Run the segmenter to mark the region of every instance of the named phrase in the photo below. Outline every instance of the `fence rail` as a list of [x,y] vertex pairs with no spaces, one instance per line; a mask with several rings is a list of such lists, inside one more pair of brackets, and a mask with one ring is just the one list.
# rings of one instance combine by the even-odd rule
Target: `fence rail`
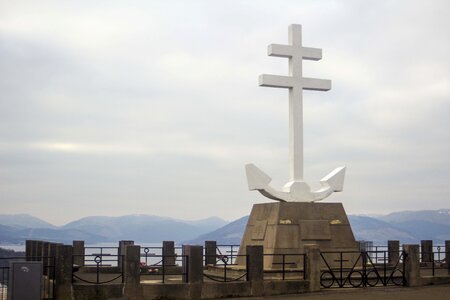
[[[209,267],[203,270],[203,276],[208,279],[217,282],[225,282],[244,281],[248,281],[247,273],[248,275],[247,265],[248,267],[248,255],[235,255],[231,257],[235,259],[225,259],[226,256],[215,254],[217,255],[204,255],[204,261],[208,260],[208,258],[212,258],[216,260],[215,266]],[[245,257],[246,265],[245,269],[237,268],[232,268],[236,265],[235,261],[237,257]]]
[[154,283],[179,282],[188,282],[189,274],[189,264],[187,255],[159,255],[152,253],[149,254],[149,251],[144,249],[144,254],[141,253],[141,263],[140,267],[141,281],[149,283]]
[[272,258],[272,266],[273,266],[270,270],[266,270],[265,275],[266,278],[274,279],[289,280],[297,280],[306,279],[306,254],[264,254],[264,261],[268,258]]
[[228,244],[220,244],[216,246],[216,250],[218,254],[222,256],[223,258],[228,260],[231,264],[234,264],[239,250],[240,245]]
[[[87,255],[73,255],[71,259],[74,259],[82,256],[85,262],[94,262],[89,264],[85,264],[83,268],[77,267],[74,266],[72,276],[74,281],[78,281],[90,284],[101,285],[116,282],[124,282],[124,255],[98,254],[89,254]],[[114,266],[113,264],[118,264]]]
[[[402,251],[397,253],[394,251],[364,251],[360,252],[356,251],[331,252],[321,252],[321,257],[326,269],[321,271],[320,284],[325,288],[336,287],[342,288],[345,287],[366,287],[394,285],[405,285],[405,265],[403,262],[406,254]],[[389,253],[396,254],[395,260],[388,264],[388,257]],[[382,263],[372,257],[383,257]]]
[[[432,276],[445,275],[450,275],[450,266],[449,262],[446,261],[446,257],[450,257],[450,252],[442,251],[439,250],[441,249],[436,249],[439,251],[435,252],[435,251],[426,254],[429,254],[429,260],[427,261],[422,261],[421,268],[421,270],[429,271],[427,272],[423,272],[425,275],[430,275],[429,272],[431,272],[431,277]],[[422,257],[422,255],[419,256]]]

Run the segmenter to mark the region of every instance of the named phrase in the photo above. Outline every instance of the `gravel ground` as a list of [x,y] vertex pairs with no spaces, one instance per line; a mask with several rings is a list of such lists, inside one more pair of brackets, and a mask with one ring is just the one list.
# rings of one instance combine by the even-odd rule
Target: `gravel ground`
[[344,289],[335,289],[323,291],[317,293],[313,293],[290,295],[263,297],[254,297],[234,298],[232,299],[247,300],[272,299],[277,300],[317,299],[320,300],[348,300],[359,299],[370,300],[374,299],[393,300],[450,300],[450,285],[441,285],[437,286],[429,286],[409,288],[399,287],[382,287],[366,288]]

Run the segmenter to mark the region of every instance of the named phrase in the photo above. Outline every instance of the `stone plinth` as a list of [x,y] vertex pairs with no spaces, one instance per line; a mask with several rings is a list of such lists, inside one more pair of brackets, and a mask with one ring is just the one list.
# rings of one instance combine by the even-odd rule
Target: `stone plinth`
[[433,261],[433,241],[431,240],[421,240],[420,255],[421,253],[421,262],[425,262],[424,263]]
[[174,266],[175,266],[176,258],[175,248],[174,241],[163,241],[162,256],[163,254],[163,265],[167,267]]
[[421,285],[420,266],[419,245],[407,245],[403,245],[403,249],[405,252],[405,257],[404,261],[405,267],[405,274],[404,274],[406,281],[406,286],[412,287]]
[[398,264],[399,263],[400,249],[400,244],[398,240],[388,240],[388,262],[389,264],[394,266]]
[[217,242],[215,241],[205,241],[205,266],[210,265],[216,265],[216,264],[217,254],[216,256]]
[[320,291],[321,287],[320,282],[321,271],[320,267],[321,265],[321,261],[320,250],[317,245],[313,244],[306,244],[305,249],[307,257],[307,264],[306,270],[305,277],[309,282],[309,292],[316,292]]
[[[323,251],[358,251],[358,247],[342,204],[338,203],[287,202],[280,202],[276,203],[254,204],[239,250],[239,255],[244,255],[248,245],[260,245],[264,247],[264,254],[294,254],[305,253],[305,244],[315,244]],[[280,268],[281,256],[266,256],[264,260],[264,269]],[[298,267],[303,266],[303,258],[291,256],[289,261],[298,260]],[[244,257],[238,257],[237,264],[245,264]],[[350,258],[347,263],[351,264],[353,259]]]
[[85,245],[84,241],[78,240],[74,240],[73,243],[73,263],[78,266],[84,266],[85,254]]
[[125,255],[124,260],[124,284],[125,282],[124,291],[125,299],[141,299],[140,296],[141,291],[140,282],[140,249],[141,249],[139,245],[126,245],[124,251]]
[[188,278],[187,283],[203,283],[203,247],[195,245],[183,245],[182,251],[184,257],[183,268],[183,273],[187,275]]
[[73,300],[72,279],[73,265],[72,261],[73,251],[73,247],[70,245],[56,245],[55,270],[55,299],[66,300]]

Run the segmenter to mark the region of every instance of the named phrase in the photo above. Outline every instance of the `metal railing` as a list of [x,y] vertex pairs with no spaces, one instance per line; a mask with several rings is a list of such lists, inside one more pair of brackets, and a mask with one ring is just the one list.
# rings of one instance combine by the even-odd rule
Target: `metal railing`
[[216,245],[216,249],[217,253],[223,257],[227,257],[231,264],[235,263],[239,249],[240,245],[226,244],[219,244],[221,245]]
[[422,275],[426,275],[424,276],[430,275],[429,272],[431,272],[432,277],[442,275],[446,276],[450,274],[450,264],[446,261],[446,257],[450,257],[450,252],[443,251],[439,251],[435,252],[435,251],[428,253],[424,253],[428,256],[425,262],[422,258],[422,252],[420,256],[421,258],[421,265]]
[[446,249],[445,245],[435,245],[437,246],[433,246],[433,257],[435,261],[445,263],[446,256],[446,252],[449,252],[450,250],[450,249]]
[[[204,268],[203,276],[210,280],[217,282],[224,282],[247,281],[248,279],[247,275],[248,273],[247,267],[248,265],[248,255],[234,255],[231,257],[235,259],[228,258],[232,256],[226,256],[217,254],[215,255],[204,255],[203,261],[208,260],[208,258],[212,258],[217,261],[214,267],[210,267]],[[246,265],[245,269],[237,268],[233,268],[233,266],[237,266],[235,262],[237,257],[245,257]]]
[[[396,255],[396,259],[389,263],[388,251],[343,251],[339,252],[335,251],[321,252],[322,261],[326,269],[321,271],[320,282],[323,288],[337,287],[341,288],[346,287],[357,287],[397,285],[405,285],[405,265],[402,263],[406,255],[403,251],[396,253],[393,251],[389,253]],[[383,263],[380,263],[378,258],[382,258]]]
[[[269,270],[265,270],[264,275],[267,278],[273,279],[288,280],[302,280],[306,279],[306,254],[264,254],[264,260],[270,257],[272,258],[272,268]],[[263,265],[266,265],[265,261]]]
[[[94,260],[95,257],[99,256],[103,258],[108,256],[111,257],[119,257],[119,249],[118,247],[106,246],[86,246],[85,249],[85,265],[89,265],[90,264],[94,266],[97,264]],[[118,266],[120,262],[118,258],[116,262],[109,260],[108,259],[108,264],[111,266]],[[106,263],[107,259],[102,259],[101,264]]]
[[[99,255],[101,254],[90,254],[88,255],[73,255],[72,260],[78,257],[83,257],[84,261],[90,263],[80,267],[74,267],[72,275],[74,281],[79,281],[90,284],[101,285],[116,282],[124,283],[124,256],[107,254]],[[117,264],[116,267],[112,265]]]
[[163,252],[161,247],[155,247],[151,246],[147,247],[142,247],[141,245],[141,264],[146,265],[144,266],[152,265],[156,265],[162,262],[162,257],[159,261],[155,261],[156,257],[161,257]]
[[388,246],[384,245],[374,245],[371,247],[368,248],[370,249],[366,249],[366,251],[370,256],[370,257],[375,264],[384,263],[387,261],[387,257],[385,254],[387,250],[388,252]]
[[[144,247],[141,253],[141,260],[140,266],[141,282],[152,283],[165,283],[169,281],[172,282],[188,282],[189,274],[189,263],[187,255],[166,255],[149,253],[149,247]],[[150,277],[150,281],[146,279]]]

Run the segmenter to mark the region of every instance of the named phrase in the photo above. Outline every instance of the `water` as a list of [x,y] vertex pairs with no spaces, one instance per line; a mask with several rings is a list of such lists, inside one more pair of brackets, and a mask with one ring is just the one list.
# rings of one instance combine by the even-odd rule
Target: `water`
[[[0,248],[11,250],[13,250],[17,252],[20,251],[24,252],[25,250],[25,244],[0,244]],[[89,247],[118,247],[118,242],[112,242],[110,243],[103,243],[87,244],[84,246]],[[137,242],[134,244],[150,247],[162,247],[162,243],[137,243]],[[110,252],[108,253],[112,254],[114,253]]]
[[[101,254],[102,256],[103,263],[115,266],[117,265],[117,254],[118,242],[112,242],[108,243],[104,243],[86,244],[85,256],[86,263],[91,264],[95,264],[94,260],[97,255]],[[141,246],[141,261],[147,264],[153,264],[157,263],[161,260],[162,250],[162,243],[153,243],[135,242],[135,244]],[[25,245],[0,244],[0,248],[9,249],[16,251],[25,251]],[[219,247],[219,249],[223,255],[230,255],[230,247]],[[175,245],[175,253],[179,256],[182,254],[181,245]],[[145,247],[149,247],[147,254],[147,259],[145,259]],[[237,255],[238,247],[235,246],[233,255]],[[234,259],[231,258],[229,263],[233,263]]]

